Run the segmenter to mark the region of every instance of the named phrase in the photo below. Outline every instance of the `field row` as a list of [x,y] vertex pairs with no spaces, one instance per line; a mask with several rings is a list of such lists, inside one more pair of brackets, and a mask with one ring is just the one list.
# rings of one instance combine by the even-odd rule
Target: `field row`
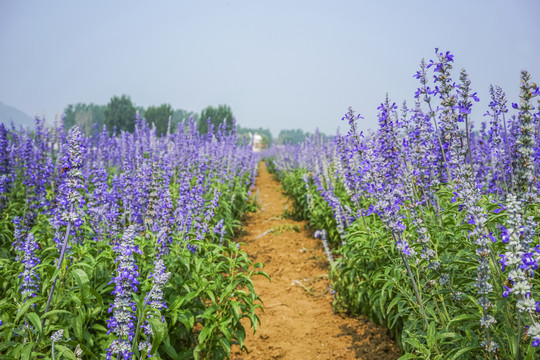
[[113,136],[104,128],[101,133],[86,138],[76,127],[66,131],[62,122],[48,129],[39,118],[33,131],[9,129],[0,124],[0,346],[3,359],[141,359],[149,357],[167,359],[212,358],[219,359],[227,357],[234,342],[242,349],[246,331],[240,320],[246,317],[255,329],[260,321],[254,311],[261,306],[250,279],[257,274],[266,276],[261,270],[262,264],[254,264],[232,239],[243,212],[257,209],[248,197],[256,175],[257,159],[249,147],[240,144],[234,131],[223,128],[200,135],[193,120],[180,127],[179,131],[158,137],[155,130],[137,116],[134,132]]
[[522,71],[519,102],[508,106],[505,94],[499,86],[490,87],[491,99],[479,129],[475,130],[470,116],[472,106],[478,99],[465,70],[460,71],[458,82],[453,80],[454,55],[436,51],[436,58],[426,63],[422,60],[419,71],[414,75],[420,82],[412,108],[405,103],[400,108],[387,97],[379,107],[379,129],[365,134],[358,130],[358,123],[362,117],[350,109],[343,119],[349,123],[349,132],[329,141],[316,136],[303,144],[267,153],[268,162],[282,182],[286,192],[295,199],[293,215],[309,220],[323,241],[331,267],[337,307],[355,314],[365,314],[390,328],[404,352],[402,359],[504,359],[537,359],[540,340],[540,285],[535,274],[540,256],[540,246],[538,241],[540,156],[540,91],[527,72]]

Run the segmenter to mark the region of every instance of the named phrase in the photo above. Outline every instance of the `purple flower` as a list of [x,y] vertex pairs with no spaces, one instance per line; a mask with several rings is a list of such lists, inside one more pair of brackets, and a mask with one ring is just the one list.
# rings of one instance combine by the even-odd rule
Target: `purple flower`
[[[145,304],[149,306],[151,309],[160,310],[167,307],[163,297],[163,288],[166,284],[171,276],[170,272],[165,272],[166,269],[162,259],[159,259],[154,262],[154,272],[150,275],[153,285],[151,291],[145,296]],[[152,348],[151,343],[151,335],[153,334],[151,326],[146,320],[141,327],[144,333],[147,337],[145,341],[140,342],[138,347],[140,351],[146,350],[149,357]],[[151,318],[154,315],[151,313],[147,318]]]
[[150,276],[152,279],[153,286],[151,290],[145,298],[145,303],[152,308],[159,310],[167,307],[163,299],[163,292],[162,290],[168,281],[172,273],[167,272],[162,259],[154,261],[154,272]]
[[187,249],[192,253],[194,254],[197,250],[198,249],[197,245],[191,244],[192,243],[187,243],[186,245],[186,249]]
[[504,244],[508,243],[510,236],[507,228],[503,226],[501,226],[501,239]]
[[74,127],[70,132],[68,138],[68,142],[64,144],[61,169],[59,170],[62,178],[58,191],[57,201],[58,207],[53,211],[54,215],[51,221],[53,227],[56,231],[54,239],[60,252],[64,238],[60,230],[61,226],[65,226],[71,223],[71,235],[75,235],[76,231],[84,222],[84,216],[83,209],[86,202],[83,195],[87,192],[84,183],[84,178],[82,172],[83,165],[82,154],[85,148],[83,136],[78,127]]
[[508,256],[504,254],[500,254],[501,259],[499,261],[501,265],[501,271],[503,271],[504,272],[507,265],[506,263],[508,259]]
[[19,278],[22,278],[22,283],[20,288],[23,301],[25,302],[30,298],[37,296],[39,289],[39,282],[40,278],[35,268],[40,264],[40,260],[36,254],[36,251],[40,248],[34,237],[33,233],[29,232],[20,246],[20,251],[17,257],[24,266],[24,270],[20,273]]
[[222,218],[221,221],[220,219],[216,225],[215,225],[213,230],[214,234],[219,235],[220,239],[219,241],[219,245],[222,245],[226,231],[225,227],[224,226],[224,221]]
[[0,194],[6,193],[9,190],[12,179],[12,171],[9,154],[9,149],[10,145],[8,139],[8,132],[3,123],[0,123]]
[[131,341],[133,340],[135,325],[137,319],[135,315],[136,308],[133,299],[133,294],[137,293],[139,283],[138,279],[139,275],[134,255],[142,253],[134,242],[135,234],[135,226],[131,225],[125,232],[119,244],[112,248],[117,255],[116,261],[117,265],[117,273],[110,283],[115,283],[115,287],[112,293],[115,297],[114,302],[110,305],[109,312],[114,314],[108,321],[108,334],[113,333],[118,337],[113,341],[107,351],[107,358],[110,359],[113,354],[117,354],[117,357],[121,356],[125,359],[131,359]]
[[534,270],[538,269],[538,264],[534,253],[527,252],[522,254],[522,259],[523,263],[521,266],[522,269],[530,269]]

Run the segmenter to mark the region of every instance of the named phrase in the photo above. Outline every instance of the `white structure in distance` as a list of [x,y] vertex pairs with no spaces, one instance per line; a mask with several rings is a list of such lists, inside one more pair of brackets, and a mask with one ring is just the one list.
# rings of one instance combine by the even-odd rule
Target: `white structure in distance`
[[252,146],[252,151],[255,152],[259,152],[265,148],[266,147],[264,143],[263,144],[263,139],[261,135],[257,134],[258,133],[252,134],[250,131],[249,135],[250,139],[249,145]]

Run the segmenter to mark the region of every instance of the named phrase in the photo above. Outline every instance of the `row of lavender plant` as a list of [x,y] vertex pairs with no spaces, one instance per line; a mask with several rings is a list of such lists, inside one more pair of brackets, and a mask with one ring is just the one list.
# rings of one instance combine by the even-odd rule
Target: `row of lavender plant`
[[526,71],[521,72],[520,100],[508,107],[505,92],[498,86],[490,86],[490,102],[477,131],[470,116],[473,103],[479,101],[466,71],[461,69],[458,82],[453,81],[454,55],[436,50],[436,59],[420,63],[420,69],[414,76],[420,83],[412,109],[404,102],[400,108],[387,97],[378,109],[379,128],[364,135],[357,127],[362,118],[350,109],[343,119],[349,123],[349,132],[325,143],[315,138],[297,147],[272,153],[273,164],[287,191],[296,198],[297,208],[319,229],[324,230],[340,259],[333,265],[338,302],[354,313],[363,312],[392,328],[407,355],[402,358],[497,358],[502,359],[535,358],[535,349],[540,343],[540,308],[539,287],[534,276],[540,254],[536,233],[538,229],[538,194],[537,179],[540,175],[540,90]]
[[251,206],[248,197],[256,175],[256,157],[247,146],[239,144],[235,131],[226,132],[225,127],[200,135],[192,119],[177,131],[157,138],[156,131],[137,115],[134,134],[124,132],[112,137],[106,129],[86,138],[76,127],[67,131],[60,120],[51,128],[45,127],[44,120],[37,118],[35,130],[18,130],[0,124],[0,197],[2,233],[2,251],[0,255],[0,354],[13,359],[76,357],[118,359],[202,357],[227,357],[234,342],[244,349],[245,330],[239,319],[248,317],[254,329],[259,321],[254,311],[260,306],[251,281],[252,276],[262,273],[231,238],[240,216]]

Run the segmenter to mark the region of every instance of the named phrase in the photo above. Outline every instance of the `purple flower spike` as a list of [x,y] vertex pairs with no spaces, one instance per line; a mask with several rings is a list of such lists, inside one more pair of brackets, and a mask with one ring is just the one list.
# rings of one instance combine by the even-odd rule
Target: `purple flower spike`
[[19,276],[23,280],[20,288],[23,301],[36,296],[39,290],[39,282],[40,278],[35,269],[36,266],[40,264],[40,260],[35,253],[38,250],[39,246],[32,233],[30,232],[26,237],[25,241],[22,243],[20,255],[17,256],[24,266],[24,269]]
[[113,354],[117,354],[117,358],[131,359],[131,342],[134,336],[135,324],[137,319],[134,313],[136,309],[132,295],[137,292],[139,283],[138,279],[139,275],[137,266],[135,263],[134,253],[142,254],[138,247],[134,242],[135,234],[135,226],[131,225],[125,232],[119,245],[115,245],[113,249],[117,255],[116,261],[117,265],[117,276],[112,279],[110,283],[115,283],[115,288],[112,293],[115,297],[114,303],[112,303],[109,309],[109,313],[113,312],[113,316],[108,320],[108,334],[114,333],[118,338],[113,341],[107,351],[107,359],[110,359]]

